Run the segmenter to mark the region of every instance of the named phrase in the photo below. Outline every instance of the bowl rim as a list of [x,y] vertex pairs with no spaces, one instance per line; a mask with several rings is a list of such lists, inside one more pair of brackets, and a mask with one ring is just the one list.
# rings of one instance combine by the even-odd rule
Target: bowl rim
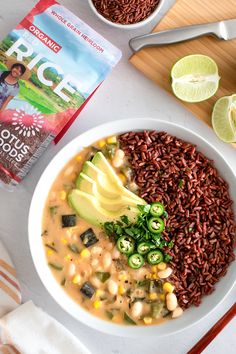
[[[35,188],[29,211],[28,224],[28,237],[31,254],[36,271],[44,286],[56,302],[70,315],[84,324],[101,332],[118,336],[125,337],[152,336],[162,337],[177,333],[189,328],[198,323],[214,311],[230,292],[236,283],[236,274],[233,273],[233,281],[223,290],[223,294],[211,308],[197,319],[186,323],[178,322],[179,326],[165,330],[165,323],[160,326],[156,325],[150,326],[137,326],[117,325],[101,319],[91,314],[85,310],[64,292],[54,277],[47,264],[45,262],[48,277],[45,278],[43,268],[39,266],[38,256],[39,252],[35,245],[34,239],[35,233],[35,210],[38,210],[38,197],[40,197],[41,188],[44,188],[44,181],[48,182],[48,175],[57,161],[63,154],[68,156],[67,161],[63,161],[60,165],[59,171],[63,170],[63,166],[75,156],[75,152],[71,153],[71,147],[78,144],[78,153],[85,146],[80,146],[79,141],[84,138],[92,136],[98,129],[103,133],[98,140],[108,135],[109,129],[115,130],[114,134],[130,131],[126,126],[132,127],[136,131],[140,131],[145,130],[145,126],[154,124],[157,128],[151,127],[146,128],[148,130],[158,130],[158,123],[166,126],[166,130],[168,133],[168,127],[177,128],[182,130],[198,139],[200,149],[200,142],[203,142],[214,151],[214,153],[218,154],[235,180],[236,175],[217,148],[191,129],[184,127],[183,125],[159,119],[145,118],[133,119],[125,119],[113,121],[104,124],[98,125],[77,136],[62,148],[49,163],[42,174]],[[44,205],[49,191],[55,178],[51,184],[46,187],[47,192],[43,205]],[[39,233],[41,246],[42,245],[41,236],[41,227]],[[55,287],[59,292],[55,296]],[[159,331],[155,330],[158,328],[162,329]],[[171,323],[176,321],[166,321]],[[46,261],[45,253],[44,257]]]
[[98,12],[93,2],[93,0],[88,0],[90,7],[95,15],[101,20],[105,23],[115,28],[133,30],[131,29],[136,29],[144,26],[153,20],[161,10],[166,0],[160,0],[156,8],[148,17],[141,21],[133,24],[129,24],[125,25],[118,23],[117,23],[110,21]]

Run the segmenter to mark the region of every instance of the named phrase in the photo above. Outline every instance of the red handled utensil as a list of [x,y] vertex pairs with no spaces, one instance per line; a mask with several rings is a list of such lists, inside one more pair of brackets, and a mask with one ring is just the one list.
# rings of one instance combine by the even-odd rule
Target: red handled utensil
[[236,302],[225,314],[222,318],[220,318],[212,328],[201,338],[197,344],[192,347],[187,353],[188,354],[200,354],[209,344],[221,331],[230,321],[232,319],[233,319],[236,314]]

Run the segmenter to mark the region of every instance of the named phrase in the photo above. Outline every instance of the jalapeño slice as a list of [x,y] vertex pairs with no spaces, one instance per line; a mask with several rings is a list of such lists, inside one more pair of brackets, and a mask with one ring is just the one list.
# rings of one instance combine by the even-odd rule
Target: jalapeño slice
[[134,239],[130,236],[121,236],[117,241],[117,247],[120,252],[124,254],[128,255],[134,252],[135,243]]

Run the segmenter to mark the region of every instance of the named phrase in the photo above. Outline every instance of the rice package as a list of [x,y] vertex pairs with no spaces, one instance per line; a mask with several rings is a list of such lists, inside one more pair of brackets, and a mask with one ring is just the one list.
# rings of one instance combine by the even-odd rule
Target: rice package
[[8,34],[0,43],[0,180],[3,185],[16,185],[23,179],[38,158],[52,141],[57,142],[67,130],[91,96],[117,63],[122,55],[120,51],[67,9],[53,0],[41,0],[20,23],[17,27]]

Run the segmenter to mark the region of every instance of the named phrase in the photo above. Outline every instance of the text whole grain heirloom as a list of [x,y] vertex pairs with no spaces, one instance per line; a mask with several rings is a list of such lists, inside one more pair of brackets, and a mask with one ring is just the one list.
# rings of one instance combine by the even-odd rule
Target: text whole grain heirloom
[[0,44],[0,180],[6,185],[15,185],[20,182],[37,159],[53,140],[57,142],[69,127],[85,104],[97,88],[120,59],[121,52],[72,13],[53,0],[41,0],[36,5],[15,29],[8,34]]

